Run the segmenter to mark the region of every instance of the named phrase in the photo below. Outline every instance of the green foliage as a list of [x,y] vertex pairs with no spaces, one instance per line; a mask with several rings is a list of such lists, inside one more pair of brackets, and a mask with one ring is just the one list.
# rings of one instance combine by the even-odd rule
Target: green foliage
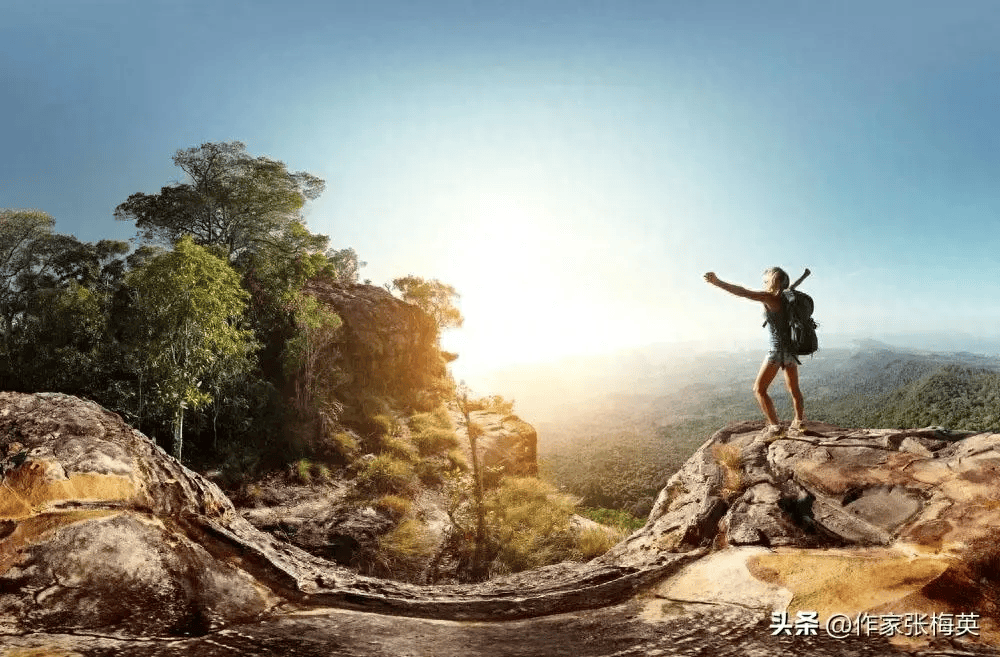
[[372,425],[375,427],[375,432],[377,436],[386,436],[394,434],[398,429],[397,424],[393,417],[387,413],[380,413],[371,418]]
[[288,171],[284,163],[264,157],[250,157],[242,142],[205,143],[200,146],[176,151],[173,161],[188,177],[189,181],[162,188],[159,194],[135,193],[115,209],[115,218],[134,222],[146,241],[171,244],[184,236],[191,236],[198,245],[216,247],[232,262],[258,254],[293,256],[301,251],[316,252],[326,249],[327,237],[310,235],[302,229],[301,210],[306,201],[317,198],[323,191],[324,181],[308,173]]
[[613,527],[628,533],[633,532],[641,528],[645,525],[645,518],[639,518],[626,511],[618,509],[596,508],[585,508],[577,511],[580,515],[606,526]]
[[460,297],[454,288],[435,279],[427,280],[413,275],[394,279],[391,286],[400,292],[402,299],[419,307],[430,315],[440,329],[461,327],[464,321],[460,312],[453,303]]
[[295,463],[294,470],[296,478],[298,482],[307,485],[312,483],[312,463],[306,459],[301,459]]
[[319,454],[325,451],[326,444],[323,437],[335,433],[342,405],[336,394],[337,388],[345,376],[338,363],[334,345],[342,321],[338,315],[314,298],[301,292],[288,294],[288,305],[296,331],[285,343],[283,369],[291,391],[290,402],[295,414],[292,432],[307,452]]
[[363,492],[373,495],[381,495],[392,494],[404,496],[412,495],[417,488],[415,475],[413,467],[410,463],[398,459],[389,454],[379,454],[364,465],[356,479],[356,486]]
[[359,445],[355,437],[345,431],[337,431],[326,441],[332,451],[332,456],[349,462],[355,458],[359,450]]
[[128,281],[132,296],[128,351],[137,374],[148,382],[158,403],[174,412],[174,457],[181,458],[183,412],[185,408],[199,409],[213,401],[204,384],[205,377],[223,378],[237,375],[251,367],[253,350],[256,346],[252,332],[239,328],[237,323],[246,305],[247,293],[240,287],[238,275],[226,263],[185,237],[177,242],[173,251],[157,256],[141,269],[129,274]]

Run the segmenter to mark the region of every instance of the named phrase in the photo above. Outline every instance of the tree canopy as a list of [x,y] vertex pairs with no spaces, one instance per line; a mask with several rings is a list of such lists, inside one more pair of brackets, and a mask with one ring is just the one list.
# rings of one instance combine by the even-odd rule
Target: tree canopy
[[303,224],[301,211],[306,201],[317,198],[325,188],[324,180],[305,172],[290,172],[284,163],[267,157],[255,157],[248,154],[244,142],[235,141],[220,143],[205,143],[197,147],[178,150],[172,160],[188,177],[187,181],[163,187],[158,194],[135,193],[115,209],[116,219],[135,221],[142,237],[148,241],[169,244],[189,234],[197,245],[217,247],[231,262],[254,253],[277,251],[287,256],[304,250],[321,252],[326,249],[328,237],[295,229]]
[[458,328],[462,326],[464,319],[454,303],[460,296],[454,288],[436,279],[426,280],[416,276],[410,275],[392,280],[392,287],[399,291],[403,300],[417,306],[429,314],[435,321],[440,329],[453,328]]

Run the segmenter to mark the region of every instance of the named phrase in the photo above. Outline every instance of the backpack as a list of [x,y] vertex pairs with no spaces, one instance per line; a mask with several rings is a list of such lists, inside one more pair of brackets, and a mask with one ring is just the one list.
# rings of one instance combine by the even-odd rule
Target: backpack
[[814,306],[812,298],[803,292],[792,289],[784,289],[783,294],[783,304],[785,308],[790,330],[791,348],[795,355],[810,355],[818,350],[818,338],[816,332],[818,325],[812,318]]

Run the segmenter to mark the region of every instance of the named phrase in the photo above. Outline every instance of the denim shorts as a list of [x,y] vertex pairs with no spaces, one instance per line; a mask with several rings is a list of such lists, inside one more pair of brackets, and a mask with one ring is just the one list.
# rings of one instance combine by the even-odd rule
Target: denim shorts
[[772,350],[767,354],[766,361],[777,365],[782,369],[788,366],[798,366],[799,362],[794,355],[782,350]]

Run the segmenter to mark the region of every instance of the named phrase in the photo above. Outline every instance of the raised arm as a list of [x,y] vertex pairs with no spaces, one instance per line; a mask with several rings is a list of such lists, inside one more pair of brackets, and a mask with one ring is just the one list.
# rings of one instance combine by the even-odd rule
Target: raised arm
[[773,304],[774,295],[768,292],[751,290],[737,285],[725,282],[718,278],[714,272],[709,272],[704,275],[704,279],[709,283],[737,296],[760,302],[769,305]]

